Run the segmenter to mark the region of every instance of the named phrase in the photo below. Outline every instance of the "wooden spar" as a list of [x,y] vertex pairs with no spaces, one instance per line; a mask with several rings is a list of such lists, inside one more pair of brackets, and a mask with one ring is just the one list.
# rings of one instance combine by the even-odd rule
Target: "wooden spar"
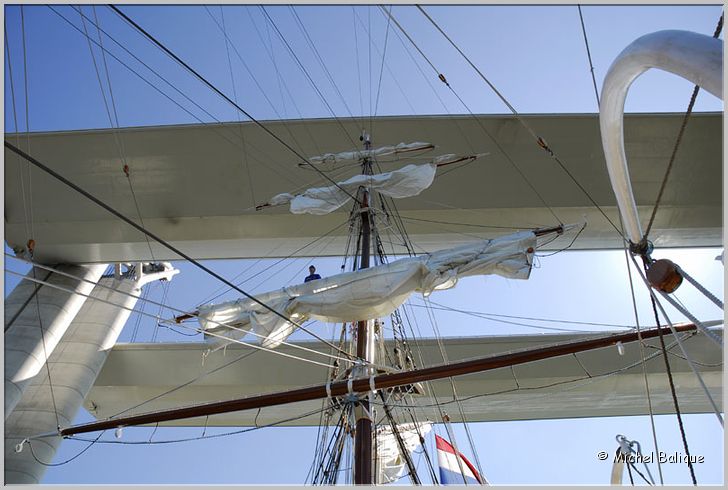
[[[376,389],[383,389],[486,371],[614,345],[618,342],[626,343],[638,340],[638,332],[631,332],[537,348],[440,365],[403,372],[374,376],[373,381]],[[328,398],[326,385],[317,385],[283,392],[273,393],[220,402],[216,402],[88,423],[61,429],[59,433],[63,437],[78,434],[129,426],[151,424],[175,420],[206,416],[251,409],[262,408],[290,403]],[[370,391],[370,378],[357,378],[352,381],[352,392],[363,393]],[[331,397],[348,394],[346,380],[330,384]],[[684,332],[697,330],[692,322],[675,325],[675,332]],[[658,327],[641,331],[641,338],[646,339],[658,337]]]
[[[365,396],[360,399],[355,411],[356,417],[356,429],[354,433],[354,468],[353,475],[355,484],[365,484],[369,485],[373,484],[372,463],[373,459],[372,450],[372,421],[369,417],[369,398]],[[370,197],[366,188],[362,188],[362,198],[360,206],[361,224],[360,270],[368,268],[370,264],[371,229],[369,203]],[[369,347],[369,320],[360,320],[357,324],[357,336],[356,357],[368,363],[374,363]],[[371,163],[368,157],[363,160],[363,174],[371,174]],[[365,149],[370,150],[370,142],[367,136],[365,142]],[[357,375],[367,374],[367,372],[358,371]],[[353,377],[356,371],[352,370],[351,376]],[[369,367],[362,366],[365,370]]]

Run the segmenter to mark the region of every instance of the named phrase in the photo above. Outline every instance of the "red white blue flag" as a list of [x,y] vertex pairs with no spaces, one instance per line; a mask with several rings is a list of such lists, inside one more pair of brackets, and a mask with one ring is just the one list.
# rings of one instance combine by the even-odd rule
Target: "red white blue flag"
[[[441,437],[436,435],[436,446],[437,450],[441,484],[446,485],[483,484],[483,479],[474,466],[461,453],[457,453],[451,444]],[[458,456],[460,460],[458,464]]]

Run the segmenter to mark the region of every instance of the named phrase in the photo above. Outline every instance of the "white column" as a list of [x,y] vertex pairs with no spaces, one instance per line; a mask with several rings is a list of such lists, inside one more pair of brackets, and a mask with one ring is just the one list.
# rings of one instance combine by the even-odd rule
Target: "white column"
[[75,294],[25,280],[21,282],[5,300],[4,372],[5,376],[5,416],[6,420],[18,402],[29,382],[39,371],[56,346],[71,322],[81,308],[94,286],[106,268],[105,263],[87,266],[75,265],[61,265],[56,268],[66,273],[86,280],[75,279],[35,267],[28,273],[26,277],[42,280],[80,294]]
[[[5,483],[40,483],[46,467],[36,461],[26,445],[21,453],[15,452],[15,446],[27,437],[57,430],[58,422],[63,427],[71,424],[124,326],[131,311],[94,299],[100,299],[129,308],[134,308],[140,294],[142,284],[161,278],[169,279],[178,272],[169,265],[165,272],[145,274],[141,282],[135,278],[124,277],[120,280],[112,276],[102,278],[74,320],[49,360],[51,383],[50,385],[45,368],[36,376],[13,412],[5,423]],[[32,440],[34,455],[41,461],[48,463],[52,461],[62,438],[55,436]],[[51,398],[51,385],[54,394]]]

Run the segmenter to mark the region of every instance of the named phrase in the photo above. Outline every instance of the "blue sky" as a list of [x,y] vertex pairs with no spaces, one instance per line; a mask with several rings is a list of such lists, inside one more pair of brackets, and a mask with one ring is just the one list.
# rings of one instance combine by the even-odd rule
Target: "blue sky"
[[[466,109],[436,78],[430,67],[407,44],[405,48],[379,9],[361,6],[294,7],[337,85],[331,86],[288,6],[267,6],[267,10],[338,117],[379,115],[465,113]],[[521,113],[592,113],[597,111],[577,6],[434,6],[425,8]],[[123,6],[125,12],[228,94],[236,93],[241,106],[259,119],[332,116],[256,6],[224,6],[226,31],[248,66],[246,70],[232,49],[229,66],[223,36],[212,17],[222,22],[218,6]],[[97,445],[72,463],[49,469],[44,483],[301,483],[307,473],[316,432],[309,428],[267,429],[226,438],[162,446],[134,447],[111,444]],[[584,321],[633,324],[623,254],[616,252],[569,252],[542,259],[528,282],[491,277],[467,279],[457,290],[440,293],[431,299],[454,307],[493,313]],[[608,483],[610,467],[594,457],[599,450],[615,451],[614,434],[622,433],[651,448],[651,431],[647,417],[471,424],[486,475],[493,483]],[[85,38],[46,6],[25,6],[30,131],[52,131],[110,127]],[[193,117],[111,58],[107,59],[121,127],[237,120],[234,110],[130,28],[107,7],[95,7],[102,28],[212,115],[205,114],[106,37],[103,45],[198,118]],[[636,37],[661,29],[682,29],[711,34],[719,17],[720,5],[697,7],[584,6],[583,11],[598,87],[614,57]],[[474,113],[506,113],[506,108],[414,7],[396,6],[393,13]],[[686,108],[693,85],[674,76],[650,71],[635,82],[627,101],[627,112],[681,112]],[[7,6],[5,14],[17,109],[13,115],[7,53],[5,59],[5,132],[26,131],[19,7]],[[722,432],[712,414],[685,416],[691,452],[707,456],[705,464],[696,468],[699,483],[722,483]],[[722,298],[724,273],[715,250],[660,251],[674,259]],[[193,307],[217,290],[218,284],[186,264],[177,265],[183,272],[172,281],[167,303],[183,308]],[[256,264],[246,275],[268,269],[265,275],[243,284],[253,294],[300,281],[310,260],[301,258],[270,268],[272,260]],[[447,335],[481,335],[540,331],[436,312],[440,325],[447,325]],[[658,416],[661,451],[682,451],[674,416]],[[679,297],[706,319],[721,318],[723,313],[687,291]],[[664,465],[666,483],[690,483],[686,467],[677,465]],[[230,278],[252,263],[243,261],[215,261],[211,266]],[[155,440],[200,436],[201,429],[158,429]],[[695,111],[722,111],[722,101],[701,92]],[[605,295],[582,271],[595,268],[614,289]],[[55,456],[57,462],[71,458],[85,444],[67,440]],[[340,261],[331,259],[315,261],[323,276],[337,273]],[[82,30],[79,13],[69,6],[53,7]],[[137,341],[150,341],[155,324],[142,319]],[[151,429],[126,429],[123,441],[148,438]],[[158,341],[190,341],[167,330],[159,331]],[[385,37],[387,49],[378,105],[376,98]],[[132,316],[119,341],[130,341],[136,314]],[[161,287],[153,284],[149,298],[160,301]],[[317,325],[318,334],[332,335],[331,325]],[[645,294],[641,294],[642,318],[649,318]],[[6,276],[6,293],[16,281]],[[93,19],[93,9],[84,6],[83,13]],[[76,422],[91,420],[83,410]],[[11,261],[5,267],[23,269]]]

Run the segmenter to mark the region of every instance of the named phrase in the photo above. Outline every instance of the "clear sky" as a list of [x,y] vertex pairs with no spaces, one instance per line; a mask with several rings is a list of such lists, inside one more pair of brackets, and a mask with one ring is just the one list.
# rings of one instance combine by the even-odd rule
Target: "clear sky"
[[[467,109],[438,81],[435,74],[407,42],[403,43],[376,6],[298,6],[294,8],[334,80],[331,85],[288,6],[268,6],[267,10],[337,116],[487,113],[506,113],[507,109],[414,7],[395,6],[392,13],[466,102]],[[435,6],[425,8],[521,113],[595,113],[597,109],[578,11],[573,6]],[[218,6],[123,6],[126,13],[229,95],[236,94],[241,106],[260,119],[332,116],[257,6],[225,6],[222,10],[227,33],[245,64],[231,47],[229,65]],[[317,432],[310,428],[278,428],[205,441],[155,446],[98,444],[71,463],[48,469],[44,483],[302,483],[308,470]],[[464,280],[455,291],[440,292],[431,299],[452,307],[498,314],[632,325],[634,321],[622,252],[568,252],[541,259],[528,282],[489,277]],[[608,483],[611,466],[596,459],[597,451],[615,451],[614,435],[621,433],[651,449],[652,436],[648,417],[607,418],[470,424],[484,471],[492,483]],[[86,38],[47,6],[24,7],[27,53],[29,130],[50,131],[110,127]],[[237,120],[235,111],[139,35],[107,7],[95,7],[101,28],[197,104],[192,104],[107,37],[102,44],[151,83],[143,81],[109,56],[107,60],[121,127]],[[722,7],[713,6],[582,6],[598,87],[616,55],[636,37],[662,29],[685,29],[712,35]],[[5,132],[26,131],[20,8],[5,7],[9,58],[5,56]],[[693,85],[674,76],[649,71],[634,84],[627,102],[627,112],[681,112],[686,108]],[[695,468],[699,484],[723,482],[723,433],[713,414],[685,416],[690,452],[706,456],[705,463]],[[277,264],[270,260],[249,267],[253,261],[215,261],[211,265],[229,279],[245,269],[244,277],[267,271],[242,285],[254,294],[301,281],[309,258]],[[723,269],[716,250],[663,251],[654,255],[673,258],[718,296],[723,296]],[[183,272],[171,282],[167,304],[191,309],[216,291],[220,284],[186,264],[175,264]],[[445,336],[527,333],[545,331],[437,311],[437,320]],[[660,450],[682,452],[675,416],[658,416],[657,421]],[[677,295],[704,319],[722,318],[722,313],[686,288]],[[684,465],[664,465],[666,483],[690,483]],[[158,429],[155,440],[200,436],[202,429]],[[695,111],[722,111],[722,101],[701,91]],[[54,462],[63,462],[85,448],[85,443],[65,441]],[[150,341],[154,333],[153,321],[142,319],[135,341]],[[83,31],[79,12],[68,6],[52,7]],[[340,259],[317,259],[322,276],[337,273]],[[152,429],[126,429],[122,441],[146,440]],[[197,341],[162,328],[157,335],[157,341]],[[119,341],[130,341],[137,321],[133,314]],[[643,290],[639,298],[641,319],[649,318],[649,307]],[[149,298],[160,302],[163,288],[152,284]],[[13,112],[8,68],[12,69],[16,108]],[[330,337],[332,325],[316,325],[316,333]],[[613,289],[593,286],[592,273]],[[379,79],[385,38],[387,48],[380,88]],[[6,275],[6,294],[18,281]],[[187,110],[181,108],[150,86],[154,85]],[[83,409],[76,422],[92,420]],[[94,19],[92,7],[83,7],[83,14]],[[24,270],[11,260],[6,268]],[[96,28],[86,21],[86,29],[95,34]],[[207,434],[228,431],[217,427]]]

